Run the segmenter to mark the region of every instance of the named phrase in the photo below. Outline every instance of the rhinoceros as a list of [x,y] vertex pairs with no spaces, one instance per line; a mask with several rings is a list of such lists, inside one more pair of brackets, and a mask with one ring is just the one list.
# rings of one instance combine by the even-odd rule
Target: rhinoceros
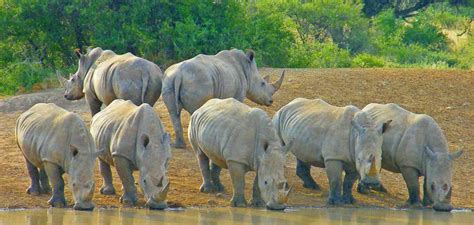
[[53,104],[38,103],[31,108],[20,115],[16,123],[16,141],[25,158],[26,164],[31,181],[31,186],[27,189],[27,193],[33,195],[46,194],[51,191],[49,183],[50,181],[53,187],[53,193],[48,202],[52,207],[62,207],[66,206],[66,201],[64,195],[64,182],[62,176],[66,172],[69,176],[69,182],[75,202],[74,209],[81,210],[90,210],[94,208],[92,201],[95,186],[93,177],[93,173],[95,160],[99,152],[96,151],[92,137],[85,124],[78,115],[67,111]]
[[[249,171],[256,171],[251,202],[252,206],[258,207],[266,205],[270,209],[284,209],[290,191],[284,173],[285,154],[291,143],[286,146],[282,146],[271,124],[271,120],[263,110],[256,108],[252,108],[232,98],[225,99],[211,99],[200,108],[191,116],[188,134],[190,142],[198,160],[203,179],[200,191],[206,193],[224,190],[219,178],[221,168],[228,168],[231,177],[233,188],[233,196],[231,200],[231,207],[246,207],[246,202],[244,194],[245,173]],[[211,159],[211,165],[208,164]]]
[[111,165],[115,167],[122,182],[124,192],[120,199],[123,204],[127,206],[136,205],[137,201],[135,183],[132,174],[134,170],[139,170],[139,178],[138,182],[145,197],[146,201],[146,206],[153,209],[163,209],[167,207],[166,198],[169,187],[169,182],[166,175],[168,163],[171,156],[170,149],[170,137],[165,131],[161,122],[151,106],[146,103],[136,106],[130,100],[126,100],[117,99],[104,109],[93,117],[91,124],[91,133],[94,138],[96,146],[101,149],[105,149],[105,152],[99,156],[99,165],[101,174],[103,178],[103,185],[100,189],[100,194],[111,195],[116,193],[112,183]]
[[[389,119],[375,123],[367,114],[354,106],[337,107],[331,105],[320,99],[312,99],[297,98],[284,106],[274,115],[272,122],[282,142],[287,144],[289,140],[295,140],[291,151],[297,158],[296,174],[304,181],[304,187],[318,189],[320,188],[310,175],[310,166],[326,168],[330,189],[328,204],[353,203],[352,188],[355,181],[360,178],[361,182],[373,186],[379,185],[379,173],[381,161],[381,155],[382,135],[390,121]],[[341,175],[345,171],[344,181],[341,186]],[[343,193],[341,198],[341,187]]]
[[[363,111],[368,113],[377,123],[389,119],[393,120],[387,132],[383,135],[382,154],[382,168],[395,173],[401,173],[406,183],[408,189],[409,197],[407,201],[408,206],[420,207],[419,177],[424,175],[424,195],[422,204],[426,206],[433,205],[433,209],[440,211],[452,211],[452,206],[450,202],[452,189],[452,168],[453,160],[461,156],[462,151],[460,150],[449,154],[447,141],[441,129],[432,117],[424,114],[417,114],[410,112],[395,104],[378,104],[372,103],[363,108]],[[359,185],[358,190],[364,191],[364,185]]]
[[119,55],[110,50],[104,50],[99,47],[92,49],[88,49],[87,53],[83,54],[76,50],[76,53],[79,58],[79,64],[77,72],[70,75],[69,80],[65,79],[57,72],[58,79],[65,89],[64,97],[68,100],[74,100],[83,99],[84,95],[93,116],[100,111],[102,104],[108,105],[115,99],[131,100],[134,104],[139,105],[143,103],[147,103],[153,106],[158,99],[161,93],[163,75],[161,69],[155,64],[142,58],[137,57],[130,53]]
[[253,51],[249,51],[245,54],[242,50],[233,49],[231,50],[224,50],[214,55],[199,55],[193,58],[171,66],[166,70],[163,80],[163,91],[162,89],[163,100],[167,108],[171,118],[176,136],[174,147],[179,148],[185,148],[183,132],[180,116],[183,109],[192,114],[211,98],[235,98],[242,103],[245,97],[258,104],[269,106],[273,103],[272,96],[280,87],[284,78],[284,70],[278,81],[272,84],[269,83],[269,76],[262,78],[259,74],[255,60]]

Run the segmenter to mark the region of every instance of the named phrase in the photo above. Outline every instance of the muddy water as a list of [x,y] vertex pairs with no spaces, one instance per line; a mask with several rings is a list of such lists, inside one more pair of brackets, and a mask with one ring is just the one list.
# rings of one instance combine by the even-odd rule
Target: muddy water
[[246,224],[375,224],[379,223],[390,224],[474,224],[474,213],[467,211],[454,211],[450,213],[435,212],[430,210],[406,210],[368,209],[327,208],[317,209],[312,208],[290,209],[280,212],[257,209],[214,208],[210,209],[200,208],[181,210],[173,210],[157,211],[129,209],[97,209],[91,212],[84,212],[67,209],[51,209],[18,210],[12,211],[0,211],[0,225],[19,224],[28,224],[32,225],[49,224],[59,225],[64,224],[76,224],[125,225],[160,224],[237,224],[241,225]]

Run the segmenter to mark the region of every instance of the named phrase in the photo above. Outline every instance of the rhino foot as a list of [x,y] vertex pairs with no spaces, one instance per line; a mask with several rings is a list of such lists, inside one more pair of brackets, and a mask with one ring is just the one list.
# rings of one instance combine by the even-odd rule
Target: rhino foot
[[176,142],[172,144],[171,143],[171,147],[178,149],[184,149],[186,148],[186,144],[182,142]]
[[41,193],[38,187],[30,186],[26,191],[26,193],[34,196],[39,196]]
[[230,203],[231,207],[246,207],[247,205],[244,197],[243,196],[239,197],[234,196],[234,198],[233,196]]
[[422,209],[423,207],[421,203],[420,202],[416,202],[412,203],[412,202],[408,200],[406,203],[401,206],[401,208],[416,209]]
[[330,205],[336,205],[334,206],[341,205],[343,203],[340,198],[334,197],[329,197],[327,201],[327,204]]
[[66,206],[66,201],[64,197],[61,197],[53,196],[49,199],[48,203],[53,207],[62,208]]
[[100,193],[103,195],[114,195],[116,194],[115,190],[113,186],[112,187],[110,186],[102,186],[100,189]]
[[320,186],[318,185],[314,182],[304,182],[303,187],[306,188],[319,191],[321,190]]
[[216,191],[215,186],[210,183],[203,183],[200,188],[200,192],[205,193],[214,193]]
[[265,202],[260,198],[252,198],[250,202],[250,205],[255,208],[260,208],[266,206]]
[[354,197],[351,195],[343,195],[343,196],[341,200],[342,203],[345,204],[354,204],[356,202]]
[[136,196],[130,194],[124,193],[120,198],[120,203],[121,203],[126,207],[132,207],[136,205],[138,200],[136,197]]
[[224,192],[224,186],[220,183],[216,183],[218,184],[214,184],[214,190],[217,192]]

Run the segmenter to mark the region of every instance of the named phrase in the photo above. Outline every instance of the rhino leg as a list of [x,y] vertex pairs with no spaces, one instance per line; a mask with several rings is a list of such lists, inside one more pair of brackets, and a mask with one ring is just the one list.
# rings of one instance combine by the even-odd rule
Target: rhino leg
[[233,187],[233,195],[231,201],[231,207],[246,207],[247,204],[245,198],[244,194],[245,182],[245,165],[232,161],[228,161],[227,163],[231,178]]
[[167,108],[172,121],[173,126],[175,133],[175,138],[176,138],[174,143],[172,146],[176,148],[180,148],[183,149],[186,147],[183,134],[183,130],[181,120],[181,116],[182,108],[178,105],[180,104],[175,103],[176,100],[174,94],[171,94],[167,92],[163,92],[162,98]]
[[212,183],[211,179],[211,175],[209,163],[209,159],[202,151],[198,150],[196,154],[198,159],[203,181],[202,185],[200,187],[200,192],[207,193],[211,193],[215,191],[214,185]]
[[25,158],[25,160],[27,167],[28,172],[30,177],[31,183],[31,184],[26,191],[26,193],[32,195],[36,196],[41,194],[39,180],[39,174],[37,168],[30,162]]
[[343,186],[343,191],[342,202],[345,204],[351,204],[355,203],[355,200],[352,194],[352,189],[355,182],[359,177],[357,171],[351,170],[347,170],[346,168],[345,173],[346,173],[344,177]]
[[50,194],[51,192],[51,188],[49,182],[48,177],[44,168],[42,169],[40,169],[39,178],[41,179],[39,179],[41,191],[42,194]]
[[115,166],[120,179],[122,183],[123,190],[123,194],[120,198],[120,202],[126,206],[133,206],[137,204],[136,189],[134,180],[132,167],[131,162],[127,159],[123,157],[119,156],[115,156],[113,157]]
[[100,172],[103,178],[103,184],[101,188],[100,189],[100,193],[104,195],[115,195],[115,189],[114,189],[112,181],[113,181],[110,165],[103,161],[104,160],[99,159],[99,166]]
[[429,197],[427,186],[428,188],[426,176],[424,176],[423,191],[424,189],[422,204],[424,206],[428,206],[433,204],[433,202],[430,196]]
[[401,172],[404,179],[406,183],[409,195],[409,199],[407,201],[407,206],[409,207],[413,207],[417,208],[421,207],[420,199],[419,194],[419,183],[418,178],[419,178],[417,170],[413,168],[407,167],[403,167],[405,168],[401,168]]
[[321,190],[319,186],[314,180],[311,175],[310,171],[311,169],[311,165],[308,164],[298,159],[297,158],[296,174],[304,183],[303,182],[303,187],[316,190]]
[[46,162],[44,162],[44,168],[48,178],[53,188],[53,192],[52,196],[49,200],[48,202],[51,206],[56,207],[65,207],[66,205],[66,201],[64,195],[64,181],[62,177],[63,172],[64,173],[60,167],[52,163]]
[[340,204],[342,200],[341,197],[341,182],[343,167],[343,163],[339,161],[334,160],[330,160],[330,161],[325,162],[326,172],[328,177],[330,190],[329,189],[329,194],[327,202],[329,205],[333,205]]
[[224,187],[221,182],[220,179],[221,168],[217,165],[215,163],[211,162],[210,172],[211,178],[211,180],[213,184],[214,188],[216,192],[222,192],[224,191]]
[[89,105],[92,117],[100,111],[102,104],[103,103],[89,95],[86,95],[86,101],[88,104]]
[[265,205],[265,201],[261,198],[261,194],[258,185],[258,173],[255,178],[253,183],[252,198],[250,202],[250,203],[252,207],[264,207]]

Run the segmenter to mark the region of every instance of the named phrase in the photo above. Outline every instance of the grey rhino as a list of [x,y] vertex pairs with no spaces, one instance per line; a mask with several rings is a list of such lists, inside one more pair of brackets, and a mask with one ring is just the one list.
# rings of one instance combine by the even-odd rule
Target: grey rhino
[[[381,156],[382,134],[390,121],[386,120],[376,123],[369,118],[368,114],[353,106],[339,107],[333,106],[320,99],[312,99],[296,98],[278,111],[273,118],[273,124],[282,142],[286,143],[294,138],[294,144],[291,150],[297,159],[296,175],[304,181],[304,187],[315,189],[320,189],[311,176],[310,171],[311,166],[326,168],[330,189],[328,204],[353,203],[352,188],[354,181],[360,178],[362,183],[373,186],[378,186],[380,182],[379,177],[379,171],[381,167]],[[342,186],[343,194],[341,198],[341,181],[342,171],[346,171]]]
[[242,103],[245,97],[258,104],[269,106],[273,103],[272,96],[281,86],[284,76],[284,71],[281,75],[279,80],[272,84],[269,83],[269,76],[262,78],[259,74],[255,60],[253,51],[249,51],[245,54],[242,50],[233,49],[231,50],[224,50],[214,55],[204,55],[200,54],[193,58],[171,66],[166,70],[163,80],[163,91],[162,89],[163,100],[167,108],[171,118],[176,136],[174,147],[179,148],[185,148],[183,132],[180,116],[183,109],[192,114],[211,98],[235,98]]
[[123,203],[128,206],[137,204],[136,190],[133,174],[133,170],[139,170],[139,178],[138,182],[145,197],[147,207],[154,209],[163,209],[167,207],[166,199],[170,184],[166,175],[169,160],[171,156],[170,147],[170,137],[165,131],[161,122],[151,106],[145,103],[139,106],[134,105],[130,100],[126,100],[117,99],[104,109],[93,117],[91,124],[91,132],[97,147],[106,150],[103,154],[99,155],[99,163],[100,171],[104,181],[103,185],[100,190],[101,194],[115,194],[115,190],[112,183],[111,165],[115,167],[122,182],[124,192],[120,200]]
[[67,80],[57,73],[58,78],[60,82],[65,88],[65,92],[64,97],[69,100],[77,100],[85,97],[93,116],[100,111],[102,104],[108,105],[115,99],[131,100],[134,104],[139,105],[143,103],[147,103],[153,106],[158,99],[161,93],[162,83],[162,71],[158,66],[151,62],[142,58],[137,57],[130,53],[119,55],[110,50],[103,50],[99,47],[88,49],[87,54],[82,54],[77,49],[76,53],[79,58],[79,63],[78,70]]
[[[246,207],[246,201],[244,195],[245,173],[249,171],[256,171],[251,202],[253,206],[258,207],[266,205],[268,209],[284,209],[291,188],[288,188],[287,180],[284,176],[284,167],[286,151],[291,144],[287,146],[282,146],[272,126],[271,121],[263,110],[256,108],[252,108],[232,98],[225,99],[212,99],[207,102],[191,116],[188,135],[191,144],[196,154],[203,178],[203,183],[200,189],[203,192],[224,191],[219,176],[221,168],[228,168],[231,177],[233,188],[233,195],[230,206],[237,207]],[[208,164],[211,159],[211,165]]]
[[16,127],[15,134],[17,143],[24,156],[31,181],[31,185],[27,190],[27,194],[36,195],[50,193],[51,189],[49,183],[50,181],[53,187],[53,194],[48,203],[54,207],[63,207],[67,204],[64,195],[64,182],[62,176],[63,172],[69,174],[69,183],[75,200],[74,209],[79,210],[91,210],[95,207],[91,201],[93,197],[95,184],[93,177],[94,163],[96,158],[99,153],[95,151],[93,139],[86,126],[79,116],[71,112],[69,112],[51,103],[47,104],[43,103],[39,103],[34,106],[20,115],[16,123]]
[[[389,119],[393,120],[387,132],[383,135],[382,154],[382,168],[395,173],[401,173],[406,183],[409,194],[408,205],[417,207],[421,206],[420,201],[419,184],[418,180],[420,176],[424,176],[423,190],[424,189],[423,205],[433,205],[433,209],[440,211],[452,211],[452,206],[450,202],[452,189],[452,168],[453,160],[461,156],[462,151],[457,151],[449,154],[447,142],[442,130],[432,117],[424,114],[417,114],[410,112],[395,104],[378,104],[372,103],[363,108],[363,111],[368,113],[378,122]],[[358,190],[363,191],[365,186],[360,184]]]

